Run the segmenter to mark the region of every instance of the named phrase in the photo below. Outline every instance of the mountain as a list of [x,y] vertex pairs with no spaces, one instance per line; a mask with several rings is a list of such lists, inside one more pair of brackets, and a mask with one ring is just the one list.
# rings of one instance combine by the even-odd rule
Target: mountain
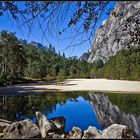
[[[32,40],[29,44],[33,45],[35,48],[40,49],[38,48],[43,48],[43,47],[47,48],[47,46],[45,46],[42,44],[38,42],[33,41]],[[26,46],[28,44],[27,41],[26,39],[22,40],[24,39],[19,39],[19,40],[23,46]]]
[[116,53],[123,49],[127,48],[130,46],[135,46],[135,44],[140,44],[140,1],[119,1],[121,2],[117,2],[117,4],[114,8],[111,14],[108,19],[104,20],[101,27],[97,30],[93,44],[92,48],[86,53],[83,54],[80,58],[80,59],[85,60],[89,62],[94,62],[99,60],[99,59],[103,61],[104,63],[108,61],[110,57],[116,55]]
[[43,45],[40,43],[33,41],[32,41],[29,43],[37,48],[43,48]]
[[19,39],[19,40],[24,47],[25,45],[26,47],[27,43],[26,39],[22,40],[24,39]]

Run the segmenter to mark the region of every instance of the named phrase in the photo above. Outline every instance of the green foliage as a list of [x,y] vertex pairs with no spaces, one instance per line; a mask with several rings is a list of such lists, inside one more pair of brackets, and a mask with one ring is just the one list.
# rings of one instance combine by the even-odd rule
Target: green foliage
[[9,33],[5,31],[1,32],[0,51],[0,75],[3,77],[4,74],[5,80],[10,80],[10,79],[14,80],[19,78],[23,74],[23,70],[25,66],[26,61],[24,56],[25,52],[23,46],[20,45],[20,43],[16,37],[14,33]]
[[35,79],[43,79],[41,80],[47,79],[48,81],[57,79],[61,82],[66,78],[102,78],[117,79],[140,80],[140,47],[131,47],[127,49],[121,51],[114,56],[112,56],[108,62],[104,65],[101,59],[93,63],[88,63],[84,61],[80,61],[77,57],[72,57],[66,58],[64,53],[61,55],[55,51],[55,47],[50,44],[49,47],[38,48],[32,44],[29,44],[22,46],[21,43],[15,35],[14,33],[9,33],[6,31],[1,31],[0,50],[0,85],[9,85],[14,84],[18,81],[24,77]]
[[52,78],[52,76],[49,72],[46,77],[46,79],[50,82]]
[[49,81],[59,79],[57,80],[63,81],[65,77],[66,78],[76,78],[80,77],[84,78],[85,77],[89,77],[90,71],[93,65],[83,61],[78,60],[78,59],[79,58],[75,57],[66,58],[64,52],[63,55],[57,54],[55,50],[55,47],[50,44],[49,47],[38,48],[34,45],[33,44],[29,44],[22,46],[20,41],[16,38],[15,34],[6,32],[7,31],[3,31],[1,32],[0,51],[0,85],[7,85],[17,83],[18,79],[20,79],[24,77],[35,79],[40,79],[44,80],[45,79]]
[[104,65],[103,61],[100,59],[98,60],[93,63],[97,69],[102,68]]
[[65,71],[62,69],[61,69],[58,74],[57,79],[63,86],[63,82],[65,78]]
[[105,77],[113,79],[121,79],[136,80],[140,80],[140,47],[132,47],[121,51],[115,56],[113,56],[105,66],[102,71],[104,76]]
[[[124,49],[116,54],[116,55],[111,57],[108,62],[104,65],[104,67],[98,69],[98,71],[95,70],[95,68],[93,68],[92,73],[98,77],[112,79],[119,79],[136,80],[140,80],[140,46],[134,47],[133,46],[126,49]],[[97,65],[96,66],[97,68]]]
[[19,117],[18,119],[17,115],[21,116],[28,117],[31,119],[33,119],[36,110],[47,113],[53,112],[54,109],[55,111],[56,105],[57,104],[64,104],[68,101],[70,100],[77,101],[75,100],[79,97],[77,96],[82,96],[86,101],[88,98],[88,94],[85,92],[78,92],[70,93],[68,92],[67,94],[59,93],[58,92],[53,94],[52,93],[42,94],[37,96],[33,95],[23,96],[0,96],[0,118],[5,119],[11,121],[18,121]]
[[131,114],[140,115],[140,110],[139,106],[140,102],[140,95],[138,94],[133,94],[135,93],[129,94],[120,94],[122,93],[118,94],[120,93],[116,94],[110,93],[106,95],[110,98],[109,99],[112,103],[113,104],[118,106],[120,110],[126,113],[127,115],[128,113]]
[[97,78],[97,70],[98,70],[96,66],[95,66],[91,69],[90,73],[90,77],[93,78]]
[[[16,3],[16,1],[10,1],[8,2],[0,2],[0,16],[2,16],[6,14],[7,13],[9,13],[11,17],[15,20],[22,19],[21,21],[25,21],[27,20],[26,17],[30,17],[35,19],[33,20],[35,20],[40,17],[43,18],[43,21],[46,21],[57,27],[57,23],[63,24],[63,20],[61,19],[64,19],[69,9],[70,11],[70,18],[68,18],[68,25],[65,26],[68,26],[77,25],[79,22],[79,20],[82,24],[83,29],[86,31],[88,31],[98,23],[98,21],[103,14],[103,13],[109,15],[113,7],[111,6],[108,7],[107,4],[108,6],[110,2],[108,1],[85,1],[87,2],[82,1],[72,2],[71,0],[71,3],[67,2],[51,1],[43,2],[45,1],[40,2],[34,1],[25,1],[21,6]],[[64,29],[61,31],[59,31],[60,36],[65,30]],[[70,9],[71,5],[73,10],[70,10],[71,8]],[[56,21],[56,23],[52,22],[50,21]],[[105,10],[107,12],[102,12]],[[28,24],[31,24],[29,21]]]

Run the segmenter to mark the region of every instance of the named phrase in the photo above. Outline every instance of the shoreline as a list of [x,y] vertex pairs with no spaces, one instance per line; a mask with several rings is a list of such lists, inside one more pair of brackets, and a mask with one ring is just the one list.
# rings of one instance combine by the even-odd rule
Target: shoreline
[[0,87],[0,95],[5,94],[17,94],[38,93],[57,92],[70,92],[87,91],[98,92],[113,93],[117,93],[136,94],[140,94],[140,81],[136,81],[120,80],[99,79],[67,79],[64,81],[64,85],[58,85],[57,82],[50,82],[50,84],[47,83],[49,82],[43,82],[43,81],[35,83],[21,84],[14,85],[5,87]]

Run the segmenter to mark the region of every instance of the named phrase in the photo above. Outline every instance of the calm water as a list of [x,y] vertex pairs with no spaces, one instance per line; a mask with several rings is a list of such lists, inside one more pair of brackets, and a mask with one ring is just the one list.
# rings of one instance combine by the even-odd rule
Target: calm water
[[71,130],[73,126],[75,126],[79,127],[83,130],[87,129],[89,125],[90,126],[95,126],[99,129],[101,130],[103,129],[101,125],[99,123],[96,117],[96,115],[93,108],[91,106],[88,100],[87,102],[83,97],[79,96],[80,97],[76,98],[76,101],[68,100],[67,101],[64,105],[58,104],[60,103],[56,104],[56,108],[54,109],[52,113],[47,114],[47,117],[50,118],[58,116],[64,116],[66,119],[66,126],[65,130],[67,131]]
[[[35,95],[17,96],[0,96],[0,118],[2,119],[6,119],[12,121],[23,120],[27,118],[29,118],[36,122],[35,113],[35,111],[39,111],[43,113],[49,118],[64,116],[66,120],[66,124],[65,131],[67,131],[71,130],[73,126],[75,126],[79,127],[83,130],[87,129],[89,125],[90,126],[94,126],[98,129],[102,130],[104,129],[100,122],[100,121],[96,115],[93,104],[92,106],[91,104],[91,100],[89,96],[88,92],[73,92],[69,93],[51,93]],[[118,106],[120,110],[126,113],[130,113],[132,114],[139,115],[140,113],[140,95],[122,94],[105,94],[109,99],[111,103]]]

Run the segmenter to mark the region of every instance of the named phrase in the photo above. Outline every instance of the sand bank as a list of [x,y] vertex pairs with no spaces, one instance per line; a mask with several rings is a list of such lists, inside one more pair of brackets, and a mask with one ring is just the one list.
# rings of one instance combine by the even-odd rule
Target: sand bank
[[122,92],[139,93],[140,95],[140,81],[134,81],[120,80],[116,80],[98,79],[69,79],[64,81],[64,85],[63,86],[59,85],[58,84],[54,82],[54,83],[49,84],[46,82],[42,82],[27,84],[16,85],[12,86],[4,87],[0,87],[0,94],[9,94],[30,93],[47,92],[47,91],[51,92],[58,91],[62,92],[69,91],[99,91],[116,92]]

